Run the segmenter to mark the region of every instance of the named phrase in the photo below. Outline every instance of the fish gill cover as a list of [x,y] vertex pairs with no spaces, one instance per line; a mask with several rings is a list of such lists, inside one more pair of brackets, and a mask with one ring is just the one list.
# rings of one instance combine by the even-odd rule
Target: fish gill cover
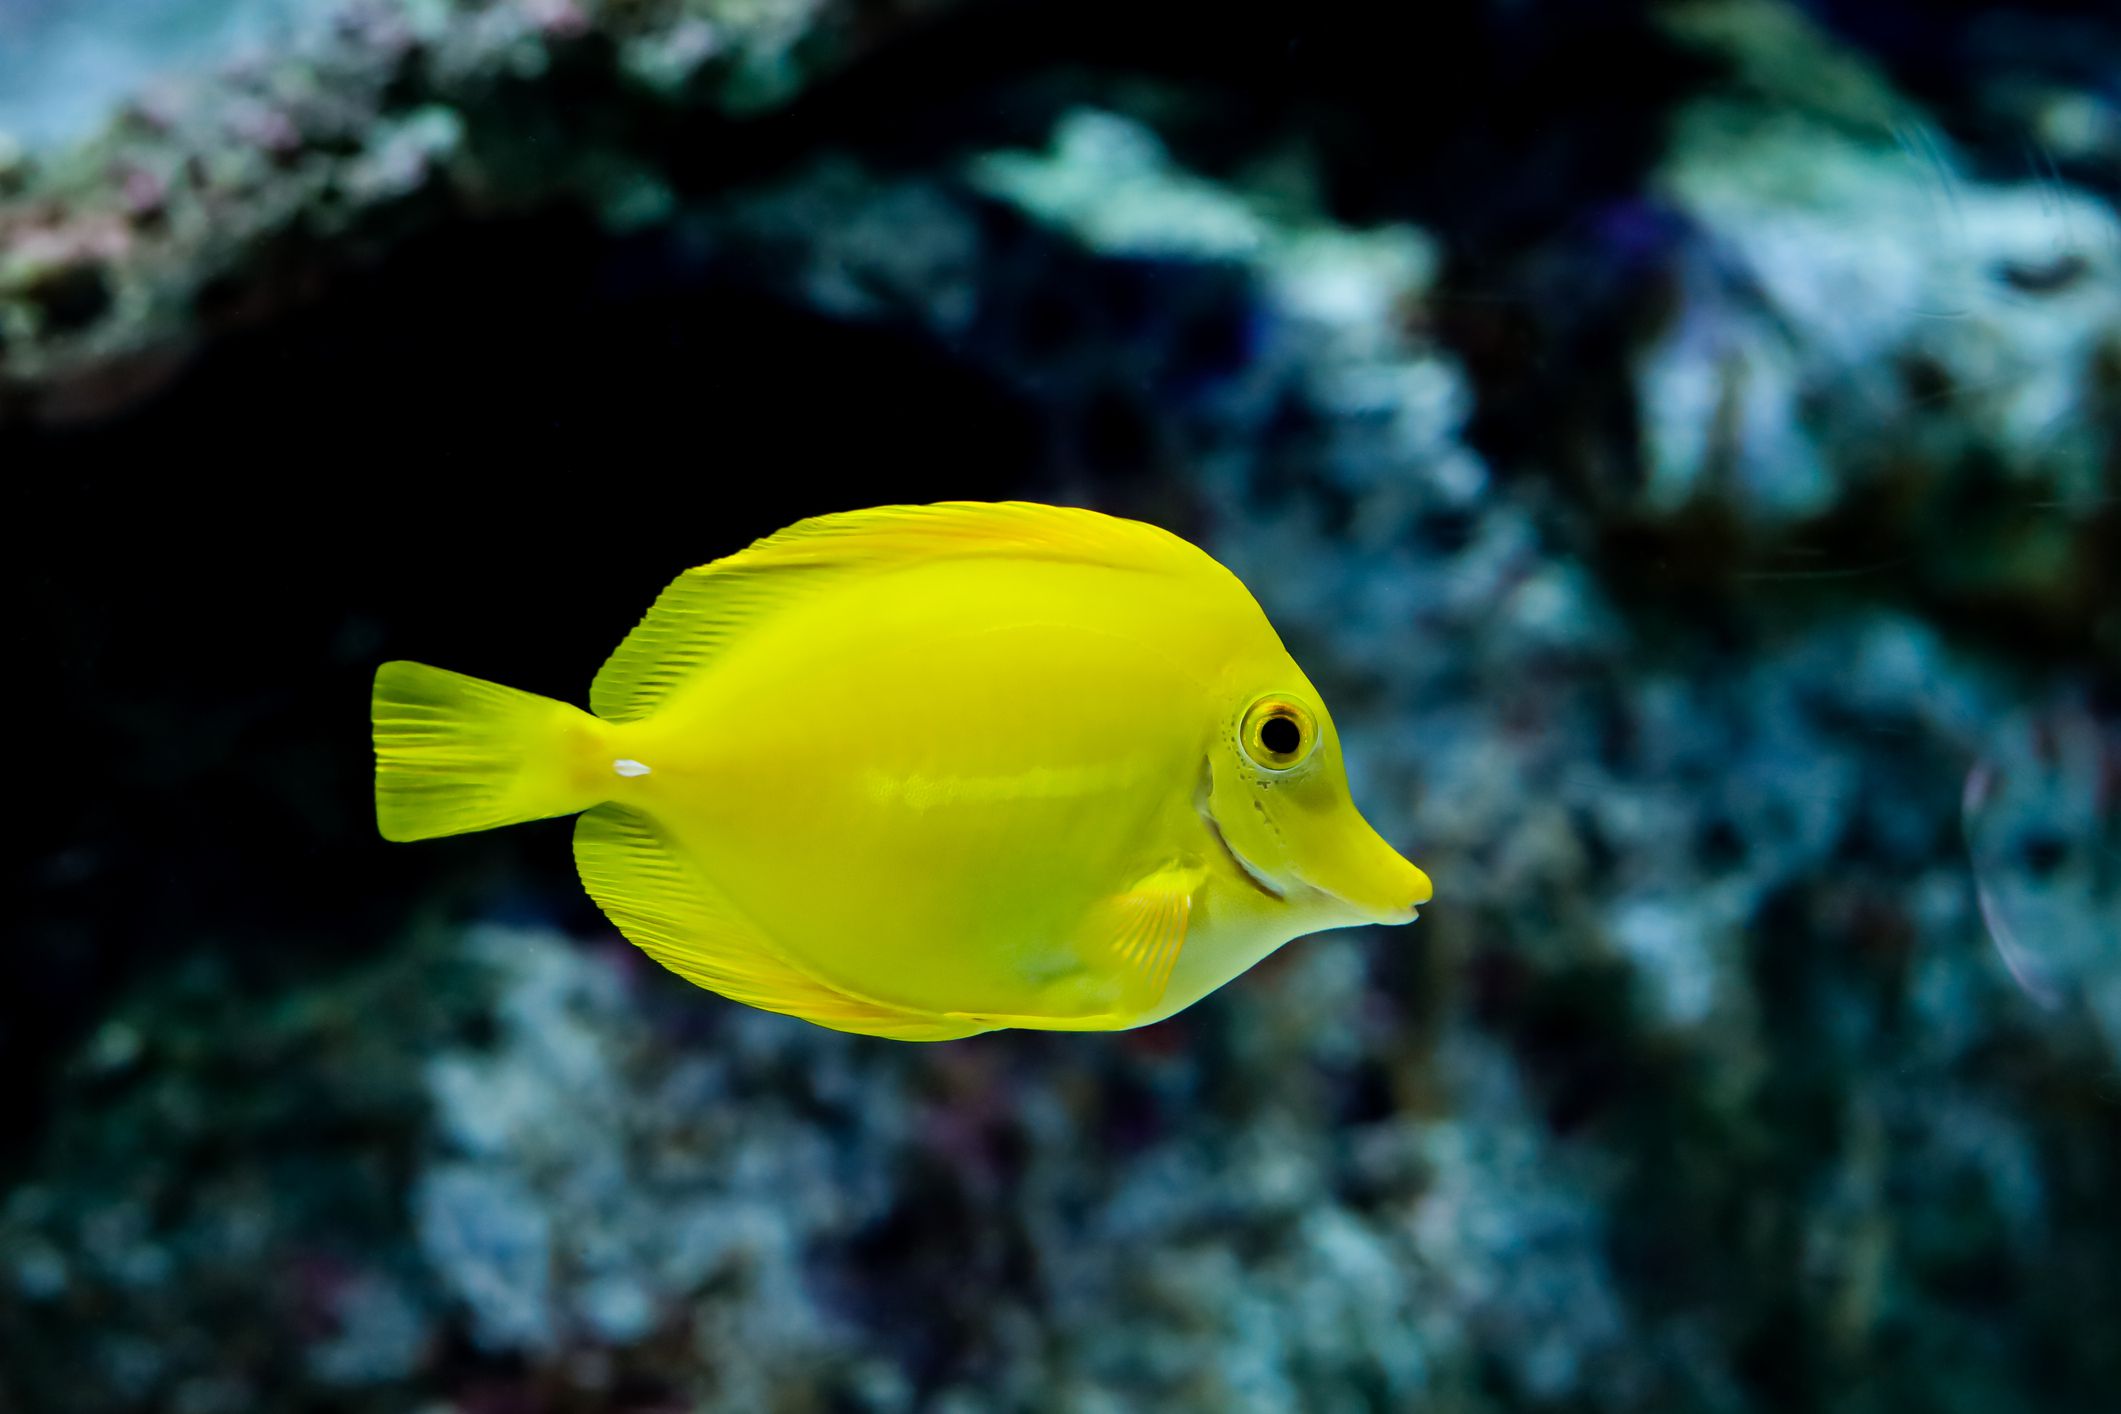
[[[8,7],[0,143],[0,412],[18,819],[0,961],[0,1408],[1950,1410],[2108,1410],[2121,1373],[2121,717],[2121,27],[2107,6],[1731,0],[1303,7],[808,0],[355,0],[281,31],[202,2],[108,65],[129,95],[99,120],[53,110],[88,11]],[[914,1049],[725,1005],[648,965],[577,894],[562,826],[399,851],[374,839],[364,707],[377,662],[419,656],[571,701],[669,576],[805,515],[862,505],[1007,496],[1091,504],[1181,531],[1241,574],[1334,708],[1364,811],[1437,880],[1419,925],[1300,941],[1178,1019],[1119,1036],[1002,1034]]]

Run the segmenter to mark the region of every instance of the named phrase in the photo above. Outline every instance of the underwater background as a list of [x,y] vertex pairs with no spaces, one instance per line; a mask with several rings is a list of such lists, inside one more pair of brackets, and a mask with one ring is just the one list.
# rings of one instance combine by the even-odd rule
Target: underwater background
[[[0,0],[0,425],[12,811],[0,980],[0,1410],[737,1410],[2110,1411],[2121,1402],[2121,15],[2107,0],[1477,0],[1417,5],[981,0]],[[379,660],[417,657],[571,700],[669,577],[803,515],[941,497],[1053,499],[1144,517],[1195,539],[1243,576],[1336,712],[1362,809],[1436,880],[1419,925],[1304,939],[1177,1018],[1131,1034],[1000,1034],[922,1047],[835,1033],[703,994],[626,945],[580,892],[561,821],[408,849],[375,837],[366,703]]]

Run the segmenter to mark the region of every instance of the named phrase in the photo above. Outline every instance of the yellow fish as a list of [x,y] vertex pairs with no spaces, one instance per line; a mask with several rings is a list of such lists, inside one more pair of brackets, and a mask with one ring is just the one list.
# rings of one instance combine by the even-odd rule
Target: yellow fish
[[1299,934],[1363,923],[1407,923],[1432,895],[1429,878],[1381,839],[1352,805],[1332,717],[1242,582],[1204,552],[1163,529],[1086,510],[1021,503],[949,503],[856,511],[809,519],[677,578],[594,678],[590,711],[409,661],[382,665],[372,695],[379,830],[389,840],[415,840],[580,812],[573,854],[585,888],[622,933],[671,970],[723,996],[834,1028],[902,1039],[941,1040],[1007,1027],[1094,1031],[1142,1026],[1186,1008]]

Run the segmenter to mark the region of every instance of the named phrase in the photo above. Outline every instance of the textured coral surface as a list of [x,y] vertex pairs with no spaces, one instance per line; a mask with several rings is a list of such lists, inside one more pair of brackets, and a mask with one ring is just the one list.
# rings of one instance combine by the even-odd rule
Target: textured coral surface
[[[0,1409],[765,1410],[2107,1411],[2121,1378],[2121,466],[2121,27],[2104,6],[1515,0],[1405,8],[915,0],[348,0],[282,33],[239,4],[143,7],[94,59],[108,102],[55,78],[89,62],[79,28],[44,2],[0,14],[0,81],[48,65],[1,103],[0,376],[17,813],[0,978]],[[413,656],[571,699],[669,576],[807,513],[881,502],[1029,495],[1139,514],[1196,538],[1243,575],[1336,710],[1359,802],[1437,881],[1420,924],[1304,939],[1179,1018],[1139,1032],[885,1044],[726,1004],[655,968],[579,896],[561,823],[409,848],[373,839],[364,709],[375,663]]]

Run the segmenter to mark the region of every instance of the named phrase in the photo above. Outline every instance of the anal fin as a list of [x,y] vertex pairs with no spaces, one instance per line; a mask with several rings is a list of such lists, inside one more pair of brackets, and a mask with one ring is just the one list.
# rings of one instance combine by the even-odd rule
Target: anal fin
[[828,1028],[906,1040],[947,1040],[990,1029],[967,1018],[910,1011],[850,995],[796,968],[675,849],[661,829],[641,812],[605,803],[580,816],[574,836],[574,856],[585,889],[621,933],[665,967],[701,987],[758,1008],[797,1016]]

